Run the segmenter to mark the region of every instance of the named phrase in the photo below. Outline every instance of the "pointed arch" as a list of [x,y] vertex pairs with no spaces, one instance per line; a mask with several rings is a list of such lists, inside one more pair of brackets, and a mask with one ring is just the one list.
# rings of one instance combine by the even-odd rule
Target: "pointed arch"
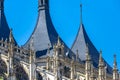
[[15,72],[16,80],[29,80],[29,76],[28,75],[24,69],[22,65],[18,64],[15,66]]
[[1,58],[0,60],[0,76],[3,77],[4,80],[7,80],[7,75],[6,77],[7,71],[7,65]]
[[36,77],[37,79],[35,80],[43,80],[43,78],[41,74],[37,71],[36,73]]

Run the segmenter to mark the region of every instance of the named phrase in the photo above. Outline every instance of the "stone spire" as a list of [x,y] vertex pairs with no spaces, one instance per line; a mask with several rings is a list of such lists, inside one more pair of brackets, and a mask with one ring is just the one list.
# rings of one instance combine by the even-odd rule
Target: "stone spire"
[[114,55],[114,64],[113,62],[114,69],[117,69],[117,66],[116,55]]
[[114,59],[113,68],[113,80],[119,80],[118,74],[117,63],[116,59],[116,55],[114,55]]
[[86,60],[88,61],[92,60],[91,59],[89,52],[89,45],[87,43],[86,48]]
[[57,45],[60,46],[61,46],[61,43],[59,35],[58,38]]
[[9,65],[8,70],[9,68],[8,76],[8,80],[16,80],[14,70],[14,40],[12,32],[12,28],[10,31],[9,38],[9,49],[8,47],[9,51],[8,56],[9,60],[9,64],[7,65]]
[[76,51],[76,61],[79,61],[79,57],[78,48]]
[[[92,63],[93,61],[93,66],[96,68],[98,68],[99,60],[99,52],[98,51],[90,39],[85,29],[83,22],[82,15],[83,17],[82,12],[82,5],[80,5],[80,9],[81,13],[80,18],[81,22],[80,20],[80,26],[76,37],[72,46],[71,50],[75,53],[76,53],[76,49],[78,49],[79,57],[82,61],[85,61],[86,59],[86,54],[85,56],[86,52],[86,45],[89,44],[89,50],[90,54],[89,54],[91,57]],[[106,60],[105,62],[107,66],[108,66],[107,71],[108,72],[112,74],[112,68],[108,65],[110,64],[107,64]]]
[[99,62],[99,66],[103,66],[104,64],[102,56],[102,50],[100,50]]
[[82,26],[82,4],[80,4],[80,9],[81,13],[80,17],[81,23]]
[[91,58],[89,54],[89,47],[88,49],[89,45],[87,43],[86,48],[86,56],[85,69],[85,78],[86,80],[90,80],[91,68]]
[[65,57],[64,52],[64,46],[61,42],[59,36],[57,42],[54,46],[54,57],[53,55],[54,63],[54,68],[55,80],[61,80],[62,76],[62,74],[63,72],[62,73],[64,63],[62,63],[60,59],[63,59],[64,61],[64,55]]
[[91,65],[91,73],[90,80],[95,80],[95,76],[94,73],[95,75],[94,68],[93,64],[91,64]]
[[12,32],[12,28],[10,31],[9,40],[10,43],[14,44],[14,40]]
[[105,80],[105,69],[104,71],[105,68],[104,61],[102,57],[102,51],[100,49],[99,62],[99,71],[98,80]]

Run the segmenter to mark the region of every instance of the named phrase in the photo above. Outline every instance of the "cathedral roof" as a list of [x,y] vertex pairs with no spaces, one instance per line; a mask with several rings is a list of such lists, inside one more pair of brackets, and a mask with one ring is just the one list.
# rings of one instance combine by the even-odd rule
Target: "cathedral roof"
[[[48,48],[48,44],[49,44],[51,49],[52,49],[52,46],[56,43],[57,43],[58,36],[59,36],[54,27],[50,16],[49,9],[49,0],[46,0],[42,1],[44,0],[39,0],[39,6],[38,17],[36,26],[31,36],[27,42],[24,46],[25,48],[29,48],[28,47],[33,36],[34,51],[35,50],[37,54],[35,55],[40,56],[47,54],[46,53]],[[65,50],[71,52],[71,50],[64,44],[65,46]],[[63,42],[62,43],[65,43],[61,40],[63,39],[59,39]]]
[[0,0],[0,40],[2,37],[5,41],[6,38],[9,39],[9,36],[10,30],[7,23],[4,13],[4,1],[2,0]]
[[[89,53],[91,57],[94,67],[96,67],[97,69],[99,62],[99,53],[89,38],[85,30],[84,26],[82,22],[82,12],[81,15],[81,24],[78,32],[75,40],[72,46],[71,50],[75,53],[77,49],[78,50],[79,56],[79,58],[83,61],[87,60],[86,59],[86,45],[88,45]],[[112,73],[110,72],[112,72],[112,68],[106,63],[108,62],[104,62],[107,64],[108,68],[108,72]]]
[[[10,30],[7,22],[6,19],[4,12],[4,0],[0,0],[0,39],[6,40],[7,39],[8,41],[9,38]],[[15,40],[15,44],[18,44],[16,42]]]

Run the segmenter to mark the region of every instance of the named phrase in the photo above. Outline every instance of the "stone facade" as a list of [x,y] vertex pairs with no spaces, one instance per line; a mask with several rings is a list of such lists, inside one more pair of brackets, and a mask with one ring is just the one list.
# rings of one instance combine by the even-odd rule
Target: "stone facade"
[[[30,38],[25,45],[21,47],[17,45],[17,44],[13,36],[12,32],[7,25],[5,18],[5,16],[0,19],[2,22],[6,22],[4,24],[0,24],[0,29],[4,29],[2,27],[6,28],[8,32],[5,32],[4,36],[3,36],[0,31],[0,39],[1,37],[0,44],[0,76],[4,78],[4,80],[119,80],[119,75],[118,71],[117,66],[116,56],[114,56],[113,71],[109,72],[110,67],[107,64],[102,57],[102,51],[101,51],[96,55],[99,55],[98,61],[100,61],[98,63],[94,61],[93,56],[95,56],[95,54],[91,56],[91,45],[88,41],[88,44],[84,44],[82,49],[81,47],[80,50],[85,49],[85,60],[83,60],[78,56],[82,55],[79,52],[78,48],[76,48],[76,52],[75,52],[68,48],[66,44],[64,43],[55,30],[52,24],[52,22],[49,13],[49,0],[38,0],[39,6],[38,10],[39,10],[37,25],[33,33]],[[1,14],[0,16],[4,16],[4,0],[0,0],[0,6]],[[95,63],[98,65],[97,67],[93,64]],[[84,32],[79,32],[81,33],[86,35]],[[39,29],[40,29],[44,30],[40,32]],[[43,39],[40,39],[43,37],[40,37],[44,35]],[[84,27],[82,26],[82,31]],[[81,19],[81,24],[82,24],[82,20]],[[92,52],[96,52],[97,51],[92,51]]]

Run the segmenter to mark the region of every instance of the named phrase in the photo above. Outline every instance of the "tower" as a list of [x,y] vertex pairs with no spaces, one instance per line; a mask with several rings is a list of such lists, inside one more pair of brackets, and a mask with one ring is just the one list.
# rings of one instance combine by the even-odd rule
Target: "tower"
[[[86,45],[88,44],[89,45],[88,49],[89,47],[89,53],[91,54],[89,54],[91,57],[92,62],[94,67],[97,68],[98,68],[99,60],[99,52],[98,51],[93,44],[90,39],[86,31],[83,23],[82,14],[82,5],[80,5],[80,9],[81,13],[80,18],[81,22],[80,20],[80,25],[77,35],[71,48],[71,50],[75,53],[76,53],[76,49],[78,49],[79,57],[82,61],[85,61],[86,59],[86,54],[85,56],[86,52]],[[106,61],[105,62],[107,66],[107,71],[111,73],[112,75],[112,69]]]
[[55,64],[54,68],[55,80],[62,80],[63,68],[64,63],[60,61],[62,60],[59,59],[64,59],[65,55],[64,54],[64,46],[61,42],[59,36],[58,39],[57,43],[54,47],[54,66]]
[[[33,35],[34,45],[35,46],[33,46],[36,53],[36,56],[39,57],[47,54],[48,45],[49,43],[50,50],[53,50],[53,46],[55,42],[56,44],[59,35],[58,34],[55,29],[50,16],[49,7],[49,0],[38,0],[38,16],[37,23],[33,32],[31,36],[28,40],[24,46],[24,48],[27,48],[28,50],[28,47],[32,38]],[[69,51],[69,55],[70,57],[75,54],[72,53],[72,52],[66,45],[62,40],[60,37],[60,41],[63,43],[64,43],[65,48],[65,52]]]
[[114,55],[114,59],[113,68],[113,80],[119,80],[118,73],[117,64],[116,59],[116,55]]

